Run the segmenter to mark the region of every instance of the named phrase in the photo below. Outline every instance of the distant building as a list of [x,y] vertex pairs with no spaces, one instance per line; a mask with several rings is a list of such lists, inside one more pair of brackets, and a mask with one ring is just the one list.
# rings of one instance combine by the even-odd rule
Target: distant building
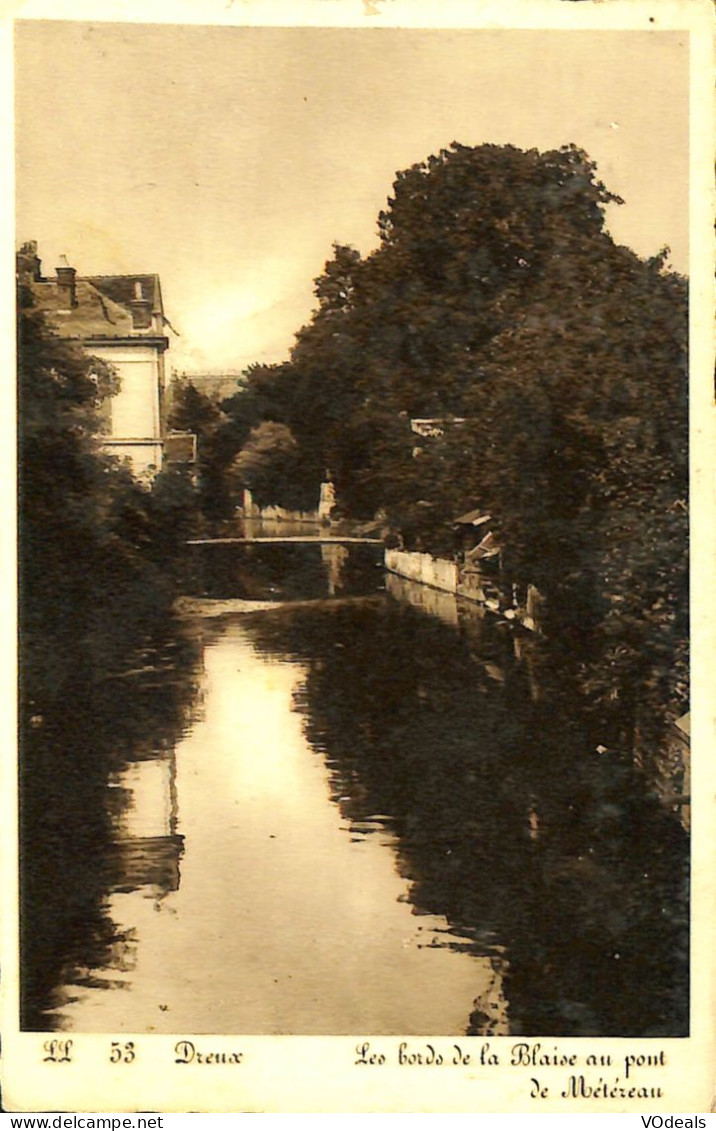
[[165,353],[169,343],[164,331],[166,326],[159,277],[155,274],[109,275],[81,277],[67,262],[57,267],[55,277],[43,277],[35,241],[24,244],[17,256],[18,279],[31,289],[36,308],[44,312],[50,325],[60,337],[78,341],[87,351],[111,364],[120,377],[121,389],[109,402],[106,436],[103,443],[108,452],[121,458],[129,458],[134,474],[145,477],[162,468],[165,428]]
[[170,396],[174,396],[177,389],[184,385],[191,384],[199,392],[210,399],[219,402],[232,396],[240,390],[245,384],[245,379],[241,371],[237,370],[230,371],[224,370],[195,372],[173,370],[170,385]]
[[411,431],[415,434],[425,438],[435,438],[443,436],[447,430],[466,422],[465,418],[461,417],[447,417],[443,418],[412,418],[410,421]]
[[[445,418],[411,418],[410,425],[412,433],[424,439],[436,439],[444,436],[446,432],[465,423],[466,419],[462,417],[447,417]],[[420,456],[425,449],[424,444],[415,444],[412,453],[414,457]]]

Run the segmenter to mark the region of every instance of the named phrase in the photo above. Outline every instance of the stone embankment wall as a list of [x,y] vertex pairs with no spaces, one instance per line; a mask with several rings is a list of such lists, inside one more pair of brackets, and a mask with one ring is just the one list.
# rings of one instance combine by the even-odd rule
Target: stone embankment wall
[[244,489],[242,511],[244,517],[266,521],[302,523],[328,523],[332,512],[335,506],[335,492],[332,482],[321,483],[319,502],[316,510],[308,511],[292,511],[277,505],[272,505],[261,508],[254,503],[250,489]]
[[316,523],[320,520],[318,510],[308,512],[300,511],[291,511],[279,506],[273,505],[261,508],[254,502],[250,491],[246,488],[243,493],[243,502],[242,511],[245,518],[267,521],[302,523]]
[[[533,585],[522,588],[522,600],[518,602],[515,590],[511,605],[490,578],[473,566],[461,567],[457,562],[433,557],[429,554],[391,549],[385,549],[384,566],[394,577],[388,579],[387,591],[451,625],[461,623],[458,602],[461,598],[480,608],[482,617],[488,611],[538,633],[542,619],[543,597]],[[660,740],[655,743],[646,740],[637,726],[631,755],[662,804],[673,811],[687,832],[690,826],[690,716],[684,715],[681,719],[669,721]],[[528,652],[526,658],[532,698],[539,699],[540,691]],[[518,657],[525,646],[537,642],[515,633],[513,639]],[[411,586],[410,581],[425,587],[422,591]]]
[[437,589],[456,594],[458,587],[458,563],[446,559],[434,558],[431,554],[388,549],[385,552],[385,565],[388,570],[401,576]]
[[434,557],[427,553],[390,549],[386,549],[384,559],[385,568],[392,573],[435,589],[444,591],[480,604],[508,620],[512,620],[533,631],[539,631],[539,614],[542,597],[533,585],[527,586],[525,603],[521,605],[514,601],[511,605],[499,598],[494,585],[486,584],[483,575],[473,567],[462,567],[456,561]]

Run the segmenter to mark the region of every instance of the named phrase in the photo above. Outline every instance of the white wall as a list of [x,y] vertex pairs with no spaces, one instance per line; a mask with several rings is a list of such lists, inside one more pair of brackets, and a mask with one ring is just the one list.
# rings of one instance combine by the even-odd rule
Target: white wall
[[161,467],[162,457],[159,389],[163,368],[161,352],[155,347],[138,341],[136,346],[125,343],[96,345],[88,344],[88,351],[111,364],[117,371],[121,386],[119,393],[111,399],[109,407],[110,433],[104,443],[105,450],[121,458],[129,458],[135,475],[144,476]]
[[458,563],[446,559],[434,558],[429,554],[388,549],[385,553],[385,565],[387,569],[402,576],[447,592],[456,593],[458,584]]
[[110,401],[111,436],[129,439],[151,439],[160,437],[159,399],[160,355],[156,348],[148,345],[129,346],[123,343],[116,346],[89,346],[91,353],[106,360],[116,368],[121,382],[120,393]]
[[538,590],[530,584],[527,589],[527,609],[522,609],[515,606],[508,608],[503,607],[498,596],[489,596],[483,588],[483,582],[478,575],[464,570],[461,575],[458,563],[447,559],[434,558],[430,554],[389,549],[385,549],[384,562],[386,569],[399,576],[479,603],[509,620],[515,619],[525,627],[533,631],[540,631],[540,623],[543,600]]

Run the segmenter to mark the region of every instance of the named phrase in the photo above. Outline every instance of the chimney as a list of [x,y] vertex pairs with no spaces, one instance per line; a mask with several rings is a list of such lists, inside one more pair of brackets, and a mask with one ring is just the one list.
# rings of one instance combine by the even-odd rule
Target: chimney
[[136,329],[145,329],[150,328],[152,315],[152,302],[148,299],[144,297],[141,280],[134,281],[134,296],[129,303],[133,320],[133,327]]
[[68,308],[73,308],[77,306],[76,287],[76,270],[68,265],[66,256],[61,255],[61,265],[56,268],[58,294],[63,303]]
[[38,246],[36,241],[28,241],[21,246],[16,257],[16,270],[18,281],[25,284],[41,281],[41,261],[37,254]]

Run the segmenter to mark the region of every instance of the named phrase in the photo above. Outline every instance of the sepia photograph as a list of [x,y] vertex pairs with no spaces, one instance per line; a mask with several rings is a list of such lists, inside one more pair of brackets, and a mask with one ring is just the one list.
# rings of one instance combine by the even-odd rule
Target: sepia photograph
[[[689,30],[650,19],[620,27],[579,25],[576,3],[574,26],[389,26],[390,2],[375,0],[350,27],[19,18],[14,24],[18,612],[18,1033],[53,1058],[100,1034],[112,1062],[134,1059],[143,1038],[171,1036],[171,1068],[239,1048],[236,1037],[346,1037],[353,1072],[387,1059],[419,1069],[457,1048],[465,1063],[522,1068],[535,1098],[539,1066],[564,1068],[553,1091],[565,1110],[594,1103],[669,1102],[659,1080],[670,1039],[693,1037],[690,619],[689,351],[691,46]],[[557,1056],[575,1038],[638,1039],[639,1059],[614,1061]]]

